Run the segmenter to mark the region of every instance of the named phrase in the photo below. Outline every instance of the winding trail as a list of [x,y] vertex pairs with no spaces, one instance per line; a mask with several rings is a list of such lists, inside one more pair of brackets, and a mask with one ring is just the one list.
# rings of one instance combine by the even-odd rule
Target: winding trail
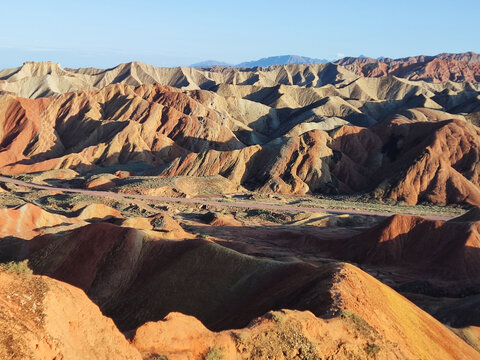
[[[133,199],[191,204],[215,206],[232,207],[252,209],[280,211],[294,211],[315,213],[316,212],[323,212],[331,214],[371,215],[376,216],[391,216],[398,213],[388,213],[361,211],[345,209],[336,209],[317,207],[313,207],[289,205],[278,205],[255,202],[256,201],[236,201],[228,202],[195,198],[183,198],[173,197],[155,196],[136,194],[126,194],[107,191],[81,189],[50,186],[37,184],[16,179],[0,176],[0,182],[8,183],[35,189],[55,191],[65,193],[77,193],[99,197],[106,197],[125,200]],[[425,218],[433,220],[442,220],[447,221],[454,217],[442,216],[422,216]]]

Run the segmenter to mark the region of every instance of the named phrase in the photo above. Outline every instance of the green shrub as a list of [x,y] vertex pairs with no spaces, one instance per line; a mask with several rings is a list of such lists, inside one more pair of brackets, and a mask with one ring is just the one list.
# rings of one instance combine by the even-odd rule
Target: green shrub
[[379,346],[373,343],[368,345],[366,345],[368,346],[364,349],[366,353],[370,356],[374,356],[379,352],[380,348]]
[[350,322],[355,326],[356,330],[357,330],[365,336],[369,336],[372,332],[376,332],[363,318],[356,314],[346,309],[343,309],[337,313],[337,316]]
[[168,356],[164,355],[159,355],[161,356],[156,356],[151,359],[153,360],[168,360]]
[[267,314],[267,318],[271,319],[273,321],[278,323],[283,321],[284,319],[284,313],[281,311],[273,311]]
[[17,262],[12,261],[7,263],[1,263],[0,265],[0,269],[3,271],[11,273],[20,274],[24,274],[29,275],[34,274],[32,270],[29,266],[28,260],[25,260]]
[[197,236],[197,238],[207,239],[211,237],[209,235],[196,232],[196,233],[193,234]]
[[224,350],[223,348],[214,347],[210,347],[208,351],[204,358],[206,360],[223,360],[225,359]]

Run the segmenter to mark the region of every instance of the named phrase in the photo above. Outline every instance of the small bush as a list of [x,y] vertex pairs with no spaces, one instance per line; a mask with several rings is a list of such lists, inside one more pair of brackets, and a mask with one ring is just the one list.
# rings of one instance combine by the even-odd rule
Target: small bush
[[252,217],[258,217],[263,220],[269,221],[275,223],[279,223],[279,224],[291,221],[291,217],[285,214],[281,213],[277,213],[273,211],[261,209],[255,209],[251,210],[247,210],[247,216]]
[[278,323],[283,321],[284,319],[284,313],[281,311],[273,311],[267,314],[267,318],[271,319],[273,321]]
[[339,311],[337,315],[337,316],[350,322],[355,326],[356,330],[357,330],[365,336],[369,336],[372,332],[376,332],[375,331],[363,318],[352,312],[346,309],[342,309],[344,310]]
[[19,180],[26,182],[31,182],[33,180],[34,176],[30,174],[21,174],[23,175],[18,175],[16,178]]
[[238,333],[232,333],[232,335],[231,335],[236,342],[242,344],[240,343],[244,343],[250,338],[250,334],[247,332],[240,332]]
[[156,356],[151,359],[153,360],[168,360],[168,356],[164,355],[159,355],[161,356]]
[[370,356],[374,356],[379,352],[380,348],[379,346],[373,343],[374,344],[370,344],[364,349],[366,353]]
[[206,360],[223,360],[225,359],[224,350],[223,348],[214,347],[210,347],[208,351],[204,358]]
[[196,232],[196,233],[193,234],[196,235],[197,238],[207,239],[211,237],[209,235]]
[[34,274],[32,270],[29,266],[28,260],[22,260],[24,261],[16,262],[11,261],[13,262],[4,263],[0,264],[0,269],[3,271],[11,273],[20,274],[24,274],[29,275]]

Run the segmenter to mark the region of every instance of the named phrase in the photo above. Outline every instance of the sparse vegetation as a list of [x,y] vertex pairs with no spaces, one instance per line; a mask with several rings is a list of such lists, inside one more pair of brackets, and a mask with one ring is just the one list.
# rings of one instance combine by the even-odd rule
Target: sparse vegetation
[[197,238],[207,239],[211,237],[210,236],[206,234],[198,233],[199,232],[193,234],[196,235]]
[[224,350],[223,348],[215,347],[210,347],[207,353],[204,358],[206,360],[222,360],[226,359],[225,357]]
[[376,199],[367,194],[359,195],[332,195],[316,194],[310,198],[305,196],[299,199],[287,198],[290,199],[289,204],[294,205],[301,206],[322,207],[339,210],[360,210],[369,212],[394,213],[399,213],[422,216],[433,215],[457,216],[466,212],[459,206],[452,205],[446,206],[437,204],[425,203],[414,205],[407,205],[403,202],[380,198]]
[[29,263],[27,259],[22,261],[16,262],[13,261],[5,263],[0,264],[0,269],[3,271],[11,273],[29,275],[33,274],[33,270],[29,267]]
[[370,356],[375,357],[378,352],[379,352],[380,348],[379,346],[373,343],[372,344],[368,344],[366,348],[364,349],[366,353]]
[[155,356],[150,360],[168,360],[168,356],[164,355],[158,355],[160,356]]
[[374,331],[375,331],[363,318],[352,312],[348,310],[345,309],[340,311],[337,315],[343,319],[352,322],[356,329],[365,336],[369,336],[373,330]]
[[283,321],[284,319],[284,313],[280,311],[273,311],[267,314],[267,316],[268,318],[277,323],[279,323]]
[[13,177],[19,180],[27,182],[31,182],[33,180],[34,176],[33,174],[19,174],[21,175],[13,176]]
[[[375,329],[370,326],[363,318],[352,312],[345,309],[338,312],[337,316],[350,322],[351,322],[358,332],[359,332],[364,336],[372,340],[379,333]],[[367,345],[364,350],[369,356],[375,358],[377,353],[380,351],[380,347],[376,344],[372,342]]]
[[247,211],[247,215],[250,217],[257,217],[259,218],[267,221],[281,224],[286,222],[291,221],[291,217],[286,214],[279,212],[279,213],[267,210],[261,209],[254,209],[256,210],[251,210]]
[[247,332],[239,332],[237,333],[232,333],[232,337],[235,341],[238,344],[236,345],[246,342],[249,338],[250,340],[250,334]]

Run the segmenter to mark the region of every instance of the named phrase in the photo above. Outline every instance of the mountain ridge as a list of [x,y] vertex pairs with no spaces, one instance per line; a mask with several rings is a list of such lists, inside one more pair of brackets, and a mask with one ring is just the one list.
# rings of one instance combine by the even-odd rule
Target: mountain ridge
[[445,60],[435,59],[427,63],[405,63],[390,65],[381,62],[369,63],[367,59],[362,59],[363,63],[350,62],[343,65],[339,63],[273,66],[264,68],[228,68],[216,67],[208,69],[199,69],[188,67],[167,68],[157,67],[139,62],[124,63],[109,69],[82,68],[76,69],[62,68],[59,63],[47,62],[38,63],[26,62],[21,67],[0,70],[0,93],[32,98],[53,96],[71,91],[100,89],[111,84],[124,83],[135,86],[146,84],[157,84],[171,86],[186,90],[214,90],[225,85],[267,87],[293,85],[305,88],[320,88],[326,85],[332,85],[338,89],[362,78],[369,79],[378,78],[382,81],[395,78],[401,81],[420,84],[426,81],[428,88],[432,85],[451,82],[476,87],[480,80],[480,63],[470,63],[454,60]]
[[243,62],[234,66],[237,67],[243,67],[247,68],[256,67],[265,67],[279,65],[304,64],[325,64],[329,62],[327,59],[323,59],[313,58],[303,56],[295,55],[282,55],[278,56],[275,56],[263,58],[256,60]]
[[296,64],[321,64],[334,63],[345,64],[355,62],[363,63],[367,62],[369,63],[380,62],[389,64],[395,62],[420,62],[431,61],[435,59],[448,60],[464,61],[468,63],[476,63],[480,62],[480,55],[471,51],[460,53],[440,53],[436,55],[420,55],[397,58],[393,58],[381,56],[376,58],[369,57],[364,55],[343,57],[338,59],[330,60],[290,54],[286,55],[280,55],[267,57],[255,60],[247,61],[236,64],[231,64],[223,61],[211,60],[207,60],[192,64],[190,67],[199,68],[209,68],[217,66],[223,67],[242,68],[267,67],[272,66]]
[[207,60],[192,64],[190,67],[199,68],[208,68],[217,66],[224,67],[243,68],[264,67],[280,65],[301,64],[324,64],[329,62],[329,60],[325,59],[310,58],[305,56],[295,55],[287,54],[289,55],[283,55],[267,57],[255,60],[242,62],[237,64],[230,64],[222,61],[212,60]]

